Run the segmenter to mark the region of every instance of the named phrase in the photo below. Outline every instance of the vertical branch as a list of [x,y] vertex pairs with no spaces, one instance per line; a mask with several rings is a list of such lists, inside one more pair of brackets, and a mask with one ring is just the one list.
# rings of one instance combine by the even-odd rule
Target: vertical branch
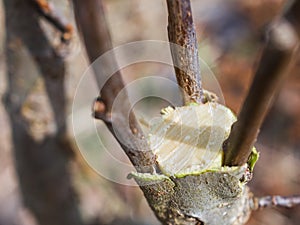
[[[29,1],[19,0],[4,0],[6,24],[6,50],[8,87],[4,101],[11,123],[16,169],[25,206],[33,212],[39,224],[48,225],[79,225],[83,224],[78,208],[74,189],[73,189],[68,167],[71,149],[66,134],[66,102],[64,86],[65,67],[63,59],[57,54],[49,42],[39,23],[39,17]],[[38,77],[34,77],[33,81],[29,86],[27,82],[34,74],[40,75],[44,78],[47,95],[51,107],[49,111],[39,110],[45,106],[44,102],[36,100],[35,105],[27,98],[29,92],[37,99],[41,98],[31,89]],[[56,129],[51,135],[46,125],[39,124],[38,130],[32,125],[39,122],[39,118],[48,117],[53,111],[55,122],[47,120],[46,124],[52,122],[56,124]],[[35,107],[30,120],[26,115],[26,109]],[[38,140],[34,134],[41,136]]]
[[[94,68],[95,77],[100,89],[101,86],[100,95],[101,97],[97,99],[94,109],[94,115],[95,117],[103,120],[113,135],[114,135],[132,163],[139,172],[153,172],[153,168],[156,167],[156,161],[155,156],[150,149],[142,131],[132,111],[130,102],[126,92],[121,97],[122,105],[118,105],[116,111],[112,112],[112,107],[115,99],[120,92],[125,88],[120,71],[117,72],[109,78],[102,88],[102,82],[104,74],[105,68],[100,68],[96,66]],[[106,20],[102,2],[101,0],[88,0],[84,1],[78,0],[73,0],[76,21],[82,34],[86,49],[88,55],[91,63],[95,61],[99,57],[106,52],[112,49],[111,39],[108,26]],[[112,53],[109,58],[105,58],[106,62],[102,64],[109,67],[119,68],[118,67],[116,60]],[[112,114],[117,114],[114,121],[112,121]],[[126,118],[128,114],[130,118]]]
[[[168,12],[169,13],[168,20],[168,31],[169,41],[176,45],[170,45],[177,80],[179,85],[183,89],[184,101],[185,105],[192,102],[200,103],[204,100],[202,98],[203,94],[201,81],[200,70],[197,41],[195,27],[193,21],[190,0],[167,0]],[[178,44],[180,47],[176,47]]]
[[224,158],[224,165],[229,166],[241,165],[247,162],[248,158],[251,153],[253,145],[256,140],[261,125],[275,94],[277,93],[284,79],[287,75],[290,67],[295,58],[295,53],[298,46],[298,39],[296,34],[290,24],[282,19],[282,20],[276,22],[271,26],[267,36],[268,40],[262,54],[254,79],[237,120],[237,121],[233,126],[229,138],[225,141],[224,146],[225,155]]

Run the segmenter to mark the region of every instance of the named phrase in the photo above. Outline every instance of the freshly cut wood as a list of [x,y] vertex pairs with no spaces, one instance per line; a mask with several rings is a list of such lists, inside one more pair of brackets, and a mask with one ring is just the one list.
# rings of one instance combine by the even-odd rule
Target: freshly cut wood
[[150,146],[152,150],[157,157],[157,160],[163,173],[170,176],[179,176],[183,174],[199,173],[199,171],[220,169],[222,165],[222,143],[228,136],[230,132],[231,126],[237,119],[230,109],[220,104],[213,102],[209,102],[205,104],[194,104],[187,106],[173,108],[169,107],[162,110],[162,116],[151,124],[149,139]]

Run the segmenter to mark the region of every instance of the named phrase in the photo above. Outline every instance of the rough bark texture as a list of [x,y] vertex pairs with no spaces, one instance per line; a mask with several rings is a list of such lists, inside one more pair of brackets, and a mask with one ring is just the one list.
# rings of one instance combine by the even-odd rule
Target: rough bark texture
[[[71,150],[66,133],[66,103],[64,85],[65,68],[63,59],[58,56],[40,27],[38,15],[28,0],[5,0],[6,36],[7,74],[8,86],[4,101],[11,125],[16,168],[25,205],[32,211],[39,224],[48,225],[79,225],[83,224],[78,210],[75,193],[72,186],[68,166]],[[50,111],[43,112],[45,105],[41,98],[47,101],[47,98],[35,93],[37,80],[43,78],[50,107]],[[52,109],[54,122],[45,120],[45,124],[39,124],[39,119],[50,114]],[[49,123],[55,124],[56,128],[52,133],[46,130]],[[33,114],[28,120],[29,112],[32,108]],[[27,99],[30,94],[31,99]]]
[[[195,29],[192,16],[191,5],[189,0],[167,0],[168,11],[169,15],[168,20],[168,31],[169,41],[175,44],[170,46],[177,80],[179,85],[183,91],[185,105],[192,102],[200,103],[204,101],[203,96],[203,92],[201,83],[200,68],[198,52],[198,46]],[[182,46],[177,48],[176,45]]]
[[[163,224],[198,225],[217,225],[221,224],[226,225],[243,225],[248,219],[251,213],[252,207],[252,195],[247,187],[244,183],[240,183],[239,177],[234,174],[238,171],[225,172],[215,171],[191,175],[187,175],[183,177],[173,177],[139,174],[132,174],[138,184],[142,187],[150,205],[157,216]],[[243,167],[239,168],[243,171]]]

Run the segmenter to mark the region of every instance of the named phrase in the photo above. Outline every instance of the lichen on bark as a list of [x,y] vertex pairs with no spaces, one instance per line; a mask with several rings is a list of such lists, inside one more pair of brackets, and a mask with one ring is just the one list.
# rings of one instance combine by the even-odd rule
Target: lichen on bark
[[[194,224],[217,225],[221,224],[228,225],[242,225],[247,221],[251,213],[253,206],[253,196],[246,184],[249,180],[255,163],[258,158],[257,151],[253,149],[252,157],[249,158],[249,162],[242,166],[230,167],[222,166],[222,143],[228,137],[232,123],[235,121],[235,117],[231,111],[224,106],[217,103],[209,102],[205,104],[184,106],[173,109],[169,107],[162,110],[162,118],[155,123],[150,127],[149,144],[156,155],[162,174],[139,173],[135,172],[131,173],[129,177],[134,178],[143,191],[147,199],[150,206],[163,224]],[[195,153],[184,159],[190,162],[184,162],[182,158],[184,154],[188,155],[191,148]],[[205,129],[198,129],[198,127],[205,127]],[[213,150],[214,154],[207,154]],[[211,134],[217,132],[219,135]],[[209,138],[210,134],[213,138]],[[212,163],[208,162],[211,159]]]

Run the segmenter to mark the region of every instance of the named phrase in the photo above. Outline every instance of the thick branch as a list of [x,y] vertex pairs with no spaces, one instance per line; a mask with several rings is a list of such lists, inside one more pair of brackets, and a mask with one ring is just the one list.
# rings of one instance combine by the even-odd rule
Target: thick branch
[[[169,13],[168,20],[168,31],[169,41],[176,45],[170,45],[176,76],[179,86],[183,89],[184,99],[184,103],[187,104],[191,102],[201,103],[203,101],[202,97],[203,93],[201,81],[200,70],[197,41],[195,27],[193,21],[190,0],[167,0],[168,12]],[[181,47],[176,47],[178,45]]]
[[267,37],[268,39],[265,47],[252,84],[248,93],[237,121],[233,126],[229,137],[224,144],[225,155],[224,160],[224,165],[230,166],[241,165],[247,162],[249,156],[253,145],[256,140],[258,133],[264,118],[272,101],[274,96],[278,91],[280,86],[287,75],[291,64],[294,60],[295,53],[298,46],[298,39],[293,29],[290,24],[283,20],[276,22],[271,26]]
[[[122,104],[118,105],[116,110],[112,112],[112,107],[115,100],[120,91],[125,88],[121,74],[119,71],[109,78],[103,87],[101,82],[104,75],[105,68],[100,68],[97,66],[93,67],[100,92],[101,97],[96,101],[95,112],[95,117],[100,118],[105,122],[107,126],[118,141],[133,164],[138,171],[147,172],[153,172],[153,169],[156,165],[155,157],[149,147],[142,131],[132,111],[130,103],[126,93],[121,96],[122,100],[121,99]],[[89,58],[90,62],[94,62],[99,56],[112,49],[111,36],[110,38],[109,30],[104,13],[103,5],[101,0],[88,0],[84,1],[78,0],[73,0],[75,11],[75,15],[77,23],[81,31]],[[117,68],[118,66],[113,53],[109,58],[105,58],[105,66]]]
[[[72,151],[66,135],[66,102],[64,85],[65,67],[63,59],[58,56],[39,24],[39,18],[29,1],[19,0],[4,0],[6,23],[6,50],[8,86],[4,101],[8,115],[10,119],[16,169],[25,206],[32,211],[39,224],[48,225],[58,224],[71,225],[79,225],[83,224],[76,201],[75,192],[72,186],[71,177],[69,173],[68,164]],[[43,76],[50,107],[41,100],[42,95],[31,89],[38,77],[34,75]],[[49,118],[41,124],[41,118],[48,118],[52,111],[54,115],[53,121]],[[48,124],[56,124],[56,130],[50,133]],[[27,98],[28,92],[35,100]],[[38,141],[36,135],[43,136]],[[32,115],[27,114],[32,109]],[[45,112],[45,108],[50,110]],[[39,123],[38,127],[34,126]]]

